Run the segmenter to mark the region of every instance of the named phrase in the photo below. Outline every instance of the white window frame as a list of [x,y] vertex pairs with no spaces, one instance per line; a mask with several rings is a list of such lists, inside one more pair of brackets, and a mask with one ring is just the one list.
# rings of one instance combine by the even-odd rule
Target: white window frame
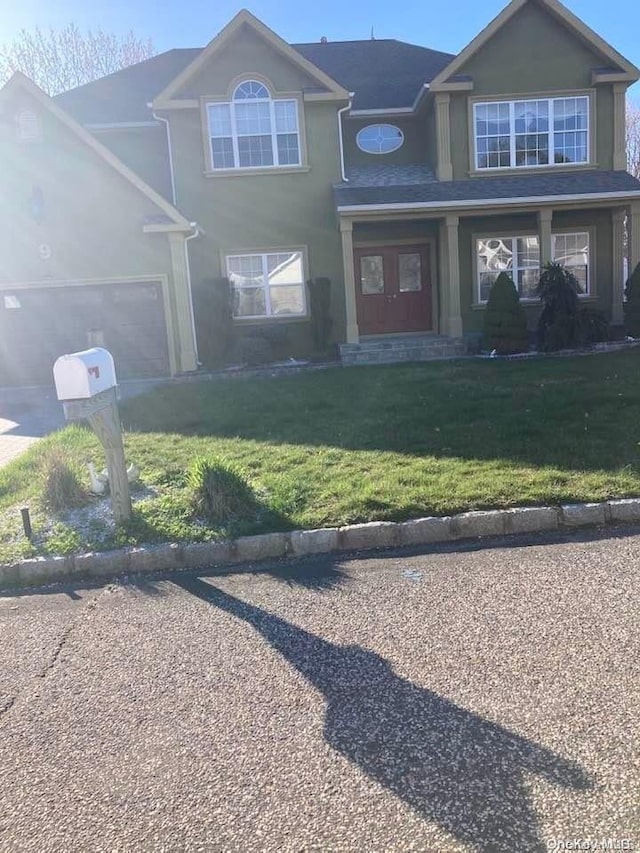
[[[395,125],[389,123],[377,122],[362,127],[356,134],[356,144],[359,150],[365,153],[377,156],[382,156],[393,153],[398,150],[403,146],[405,139],[402,129]],[[396,140],[397,143],[392,148],[385,150],[374,150],[364,147],[361,142],[361,138],[365,131],[369,131],[373,128],[390,128],[399,134],[399,139]],[[380,147],[381,147],[383,142],[382,131],[378,130]]]
[[[265,301],[265,314],[251,315],[234,315],[234,321],[254,321],[258,320],[267,321],[289,322],[308,318],[308,307],[306,287],[307,273],[306,252],[304,248],[298,247],[296,248],[278,248],[265,251],[250,251],[236,252],[224,256],[226,274],[231,283],[231,287],[235,291],[236,287],[231,280],[232,273],[229,262],[236,258],[261,257],[263,286]],[[267,257],[281,254],[299,254],[301,259],[302,279],[300,283],[302,298],[303,312],[296,314],[276,314],[272,312],[270,288],[279,286],[286,287],[297,286],[297,282],[275,285],[269,284],[268,264]],[[247,285],[248,290],[259,285]],[[244,289],[240,285],[237,290]]]
[[[209,143],[209,150],[210,168],[212,172],[265,170],[274,169],[298,168],[302,166],[302,147],[300,109],[299,100],[295,97],[273,98],[267,84],[262,81],[250,78],[238,82],[234,87],[232,98],[228,101],[211,101],[206,103],[207,130]],[[273,164],[249,166],[241,166],[238,139],[250,136],[265,136],[269,134],[249,134],[239,133],[237,128],[236,109],[236,103],[244,104],[249,103],[265,103],[269,105],[270,129]],[[213,138],[230,138],[226,136],[213,136],[211,118],[211,107],[228,106],[230,115],[231,134],[234,162],[234,166],[215,166],[214,162],[213,143]],[[276,103],[286,103],[294,105],[296,121],[296,130],[278,134],[276,124]],[[297,162],[279,163],[278,135],[293,135],[297,137],[298,157]],[[269,98],[254,98],[236,99],[235,94],[240,87],[251,82],[261,85],[269,92]]]
[[[476,301],[477,305],[487,305],[487,300],[481,299],[481,286],[479,256],[479,242],[494,239],[503,241],[512,240],[512,270],[505,270],[510,276],[516,285],[517,290],[517,270],[522,269],[531,269],[531,267],[521,267],[518,263],[517,239],[535,238],[539,241],[539,235],[531,233],[499,234],[490,233],[474,235],[474,253]],[[581,236],[586,235],[588,256],[586,283],[586,292],[578,295],[580,299],[592,298],[591,285],[591,269],[593,265],[592,235],[590,228],[564,230],[552,231],[552,259],[556,257],[556,236]],[[534,304],[540,301],[536,298],[520,297],[521,302]],[[567,264],[566,269],[571,270],[571,266]]]
[[[507,169],[527,169],[570,168],[588,165],[591,163],[591,96],[587,93],[582,92],[576,94],[564,95],[560,97],[546,97],[524,96],[511,100],[503,100],[481,101],[474,102],[472,111],[474,155],[474,167],[476,171],[484,172],[491,171],[501,171]],[[516,137],[524,134],[516,134],[515,127],[515,103],[528,102],[548,102],[548,130],[534,135],[547,135],[549,162],[544,164],[526,164],[516,165]],[[576,131],[586,133],[586,160],[569,163],[555,163],[554,132],[554,104],[558,102],[581,99],[586,100],[586,111],[587,125],[584,130]],[[477,111],[479,107],[487,107],[500,104],[509,104],[509,117],[510,161],[509,165],[499,166],[481,166],[478,148],[477,119]]]

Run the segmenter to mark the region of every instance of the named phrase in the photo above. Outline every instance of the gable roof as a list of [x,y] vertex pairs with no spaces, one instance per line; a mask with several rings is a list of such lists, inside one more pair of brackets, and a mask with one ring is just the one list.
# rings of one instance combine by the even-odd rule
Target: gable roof
[[430,87],[434,90],[446,85],[449,78],[455,75],[473,55],[479,51],[495,34],[503,26],[523,7],[528,3],[536,3],[558,19],[572,32],[602,55],[610,64],[621,70],[620,79],[632,82],[640,79],[640,70],[590,28],[558,0],[512,0],[445,68],[443,68],[434,78]]
[[[353,110],[392,109],[406,109],[412,107],[425,82],[429,81],[452,61],[454,55],[390,39],[297,44],[290,46],[350,92],[355,92]],[[202,53],[202,47],[171,50],[92,82],[55,96],[54,100],[81,123],[90,125],[147,122],[153,119],[152,112],[147,105]]]
[[191,230],[192,225],[174,206],[153,189],[78,123],[31,80],[20,72],[16,72],[0,91],[0,102],[8,97],[14,89],[19,89],[26,92],[36,100],[45,109],[64,125],[82,142],[90,148],[113,169],[144,195],[168,218],[169,222],[186,230]]
[[349,93],[327,74],[308,60],[247,10],[243,9],[223,28],[195,59],[166,86],[154,99],[154,107],[159,108],[171,101],[183,86],[197,74],[206,64],[242,27],[247,26],[252,29],[279,53],[304,72],[329,94],[341,99],[348,99]]

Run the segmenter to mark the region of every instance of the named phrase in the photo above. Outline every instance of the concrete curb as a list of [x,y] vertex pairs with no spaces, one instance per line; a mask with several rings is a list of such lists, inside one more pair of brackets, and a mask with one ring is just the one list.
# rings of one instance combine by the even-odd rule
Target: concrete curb
[[467,512],[449,517],[429,517],[400,522],[374,522],[341,527],[271,533],[229,541],[187,544],[171,544],[74,555],[67,557],[37,557],[12,565],[0,565],[0,588],[37,586],[67,580],[94,577],[108,578],[124,574],[147,574],[173,570],[200,569],[288,557],[301,557],[339,551],[361,551],[384,548],[427,545],[511,534],[534,533],[618,524],[640,523],[640,497],[601,502]]

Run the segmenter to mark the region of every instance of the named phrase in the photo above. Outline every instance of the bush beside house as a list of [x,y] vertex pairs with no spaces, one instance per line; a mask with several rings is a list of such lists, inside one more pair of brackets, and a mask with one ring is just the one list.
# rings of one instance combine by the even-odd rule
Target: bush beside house
[[626,333],[635,338],[640,337],[640,264],[638,264],[628,279],[625,288],[626,301],[624,306],[625,316],[625,325]]
[[527,351],[529,340],[525,313],[520,301],[514,282],[506,272],[501,272],[492,286],[486,308],[484,334],[485,346],[498,354],[508,354]]

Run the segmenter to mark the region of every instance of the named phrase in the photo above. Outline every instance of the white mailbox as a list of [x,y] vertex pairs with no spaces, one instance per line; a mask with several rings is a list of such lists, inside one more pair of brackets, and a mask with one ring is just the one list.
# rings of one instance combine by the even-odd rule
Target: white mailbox
[[96,347],[84,351],[63,355],[56,360],[53,370],[58,401],[87,399],[116,386],[116,376],[113,358],[107,349]]

